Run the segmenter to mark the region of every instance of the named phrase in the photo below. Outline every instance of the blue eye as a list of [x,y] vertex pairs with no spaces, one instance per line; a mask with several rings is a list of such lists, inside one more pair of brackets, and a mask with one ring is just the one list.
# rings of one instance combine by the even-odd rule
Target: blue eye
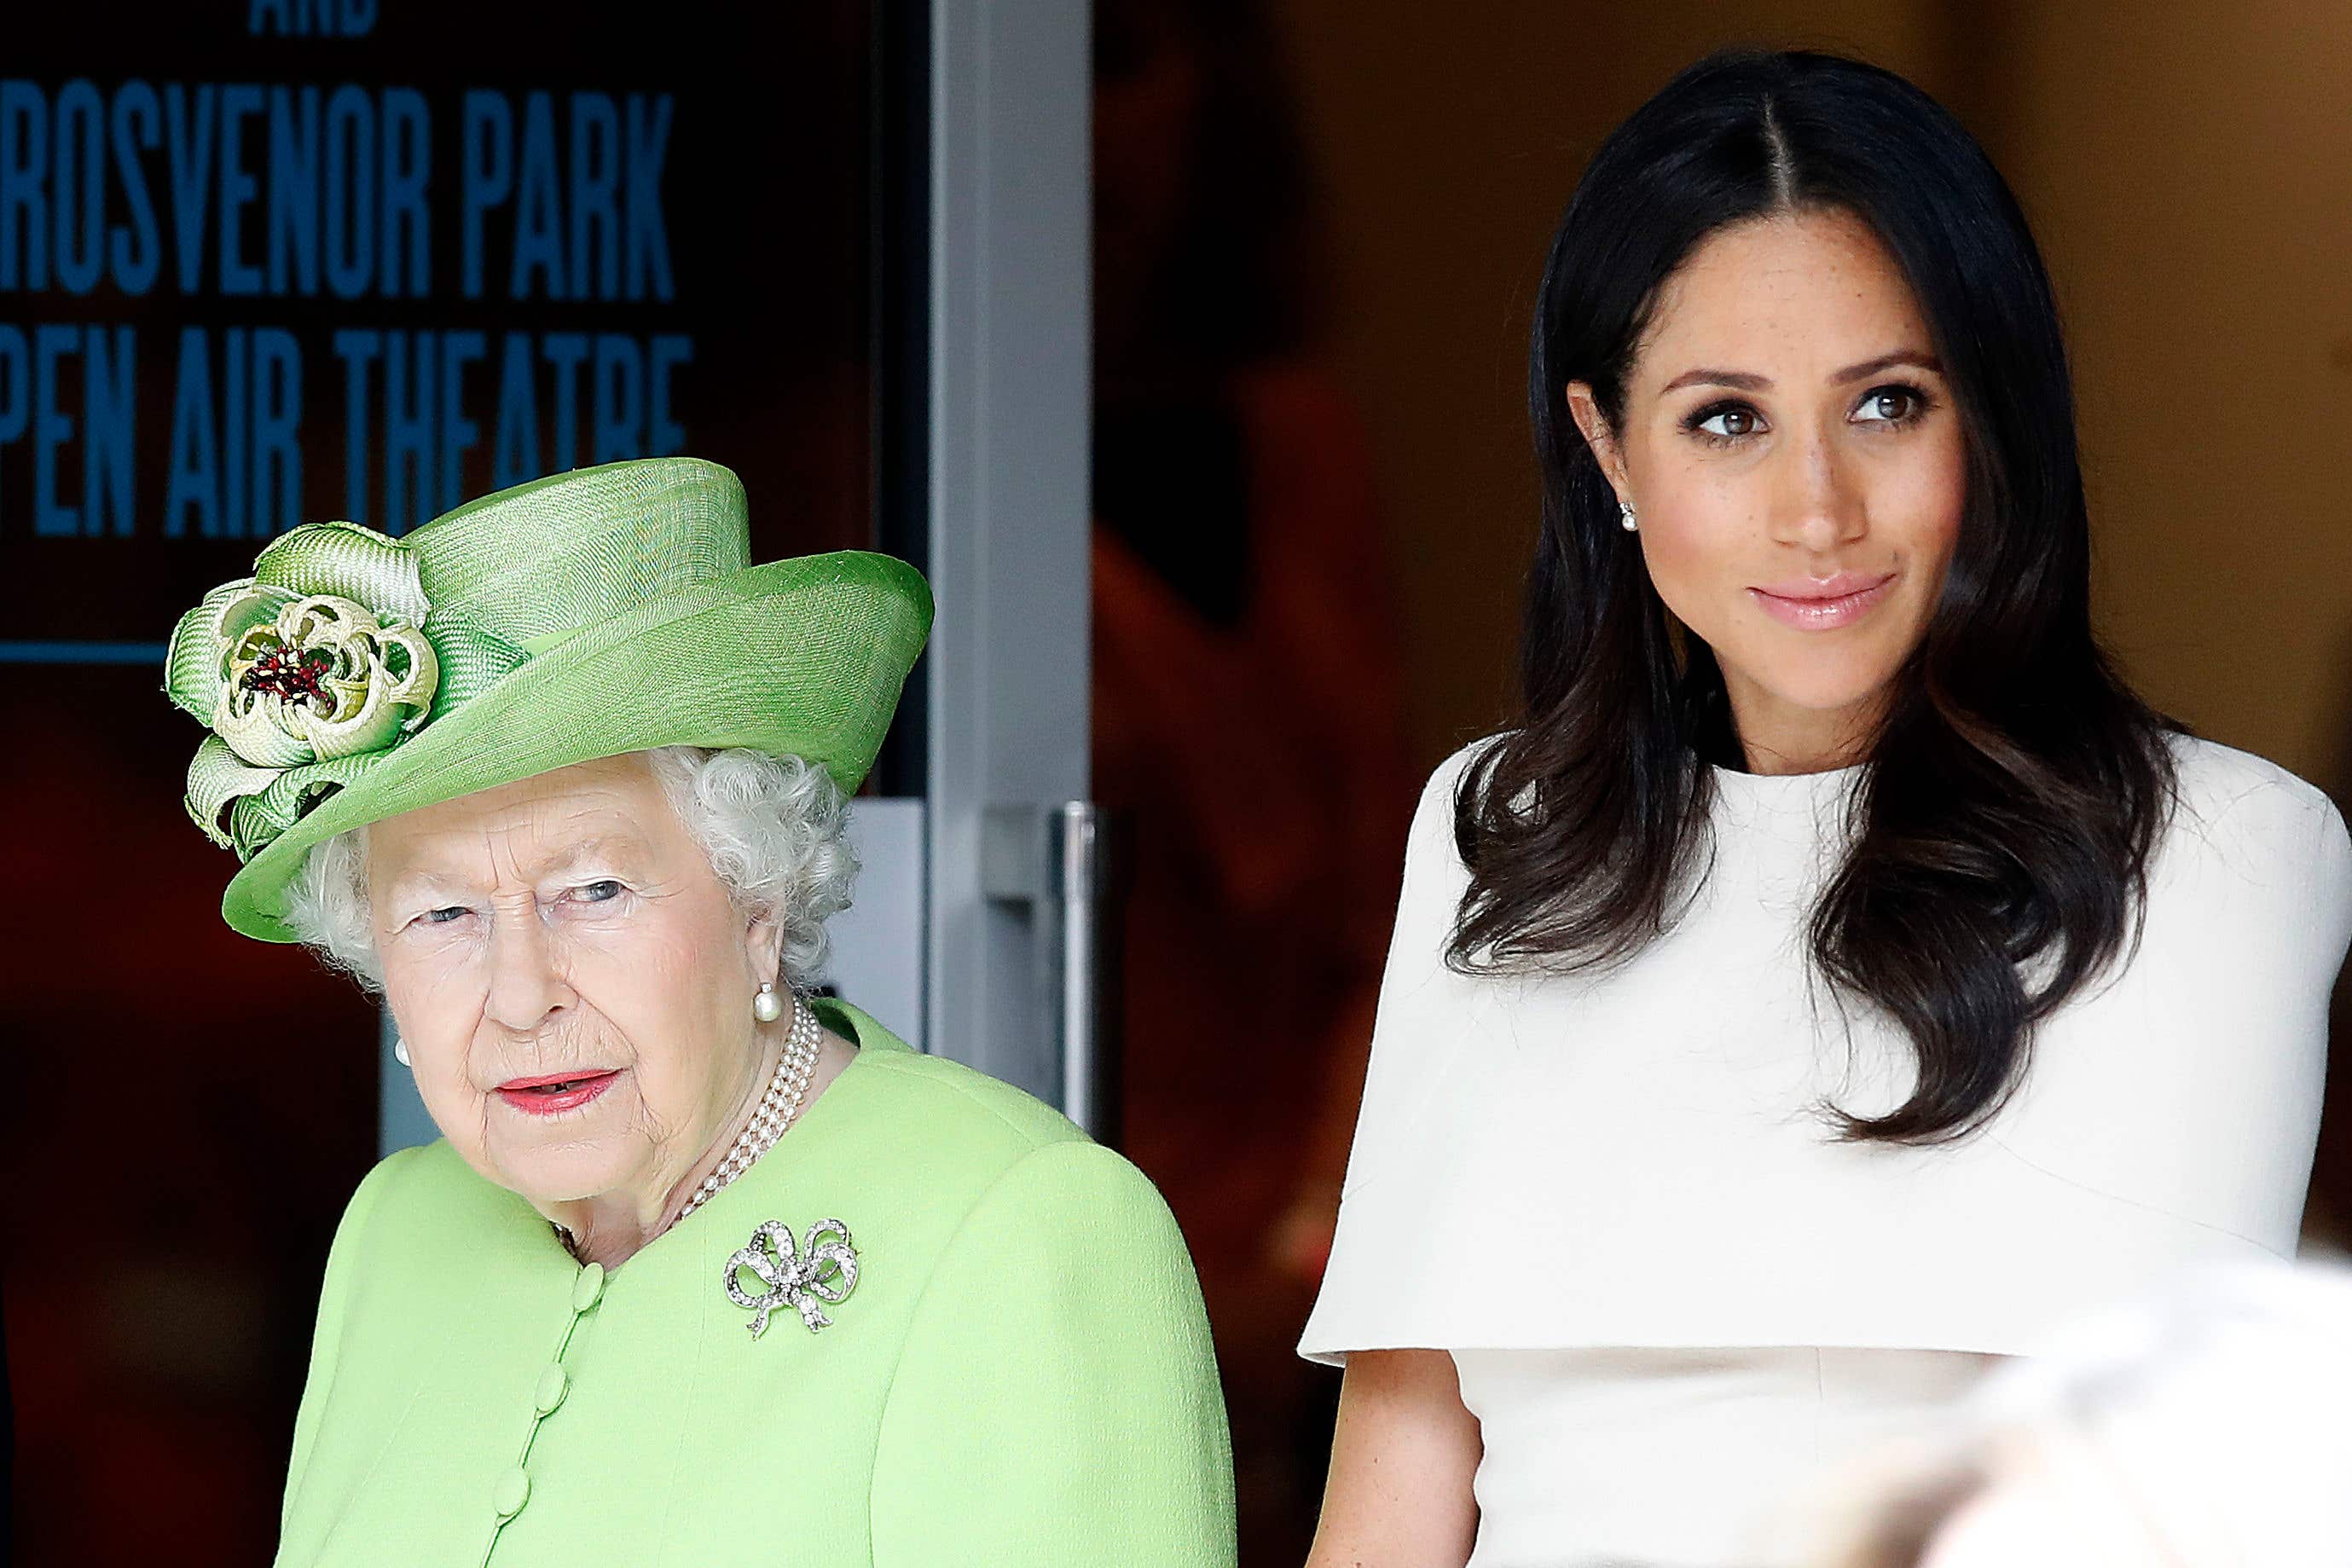
[[583,902],[593,903],[608,902],[619,896],[624,888],[622,883],[613,879],[604,879],[583,885],[580,890]]
[[446,924],[470,912],[463,906],[445,906],[425,912],[420,918],[423,923],[430,925]]

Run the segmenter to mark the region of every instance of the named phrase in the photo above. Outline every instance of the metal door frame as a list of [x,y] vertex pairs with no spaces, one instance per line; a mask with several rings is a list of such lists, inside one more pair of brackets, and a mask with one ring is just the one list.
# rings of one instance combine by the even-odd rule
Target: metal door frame
[[1089,793],[1089,586],[1091,21],[1087,0],[930,0],[931,132],[927,571],[940,604],[922,695],[929,836],[925,1046],[1062,1104],[1067,1100],[1064,1052],[1072,1047],[1068,990],[1087,985],[1083,972],[1056,973],[1070,929],[1054,909],[1055,883],[1042,859],[1002,874],[1006,859],[1049,852],[1056,813]]

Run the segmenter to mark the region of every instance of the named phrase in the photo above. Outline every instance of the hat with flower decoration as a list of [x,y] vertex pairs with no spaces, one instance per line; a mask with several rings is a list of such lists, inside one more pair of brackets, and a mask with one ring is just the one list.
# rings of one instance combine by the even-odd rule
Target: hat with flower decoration
[[921,575],[895,558],[854,550],[751,565],[745,494],[733,472],[698,459],[664,458],[619,463],[551,476],[480,498],[396,538],[347,521],[302,525],[262,549],[250,577],[220,585],[180,620],[167,648],[164,692],[210,728],[188,770],[185,806],[199,827],[244,862],[224,894],[223,916],[235,930],[268,941],[296,940],[285,919],[287,887],[310,847],[351,828],[572,763],[664,746],[745,747],[818,762],[849,793],[869,769],[930,622],[932,601]]

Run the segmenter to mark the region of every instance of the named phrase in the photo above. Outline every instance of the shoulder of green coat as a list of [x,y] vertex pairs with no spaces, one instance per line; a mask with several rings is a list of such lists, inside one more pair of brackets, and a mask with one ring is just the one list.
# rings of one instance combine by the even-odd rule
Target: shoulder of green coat
[[490,1251],[505,1254],[544,1233],[544,1224],[520,1197],[480,1177],[444,1138],[428,1145],[399,1150],[381,1160],[356,1188],[337,1234],[329,1269],[361,1277],[379,1286],[396,1282],[404,1286],[449,1278],[451,1270],[466,1271]]
[[[852,1071],[863,1080],[858,1095],[865,1121],[889,1123],[894,1129],[920,1127],[929,1160],[973,1167],[968,1174],[986,1178],[1034,1148],[1067,1142],[1085,1142],[1087,1134],[1060,1113],[1027,1092],[952,1060],[915,1051],[866,1016],[834,1003],[835,1019],[850,1023],[860,1051]],[[881,1130],[871,1126],[859,1130],[868,1134]]]
[[336,1232],[336,1251],[345,1251],[348,1242],[355,1241],[369,1227],[375,1217],[388,1209],[395,1211],[416,1202],[423,1191],[436,1185],[436,1149],[462,1169],[463,1166],[443,1140],[431,1146],[402,1148],[379,1160],[362,1179],[347,1202]]
[[1121,1154],[1082,1138],[1038,1146],[1006,1170],[982,1197],[982,1205],[996,1210],[1031,1208],[1078,1221],[1114,1221],[1134,1235],[1161,1229],[1171,1239],[1176,1235],[1174,1219],[1158,1189],[1146,1175]]
[[499,1193],[465,1162],[446,1137],[426,1145],[398,1150],[380,1160],[354,1193],[353,1207],[365,1200],[376,1215],[440,1213],[478,1203]]
[[[1150,1178],[1121,1155],[1087,1140],[1074,1139],[1038,1146],[1006,1166],[968,1207],[940,1255],[924,1301],[933,1307],[944,1279],[955,1282],[973,1270],[994,1276],[1013,1270],[1046,1296],[1072,1291],[1078,1298],[1098,1295],[1134,1302],[1146,1296],[1182,1301],[1186,1317],[1199,1314],[1198,1284],[1191,1256],[1172,1213]],[[962,1284],[950,1283],[947,1294],[957,1295]]]
[[992,1150],[1001,1166],[1037,1147],[1088,1141],[1086,1134],[1059,1112],[1027,1092],[952,1060],[915,1051],[870,1016],[845,1003],[827,998],[819,1003],[820,1017],[860,1045],[860,1071],[888,1081],[895,1112],[915,1117],[949,1144],[967,1153]]

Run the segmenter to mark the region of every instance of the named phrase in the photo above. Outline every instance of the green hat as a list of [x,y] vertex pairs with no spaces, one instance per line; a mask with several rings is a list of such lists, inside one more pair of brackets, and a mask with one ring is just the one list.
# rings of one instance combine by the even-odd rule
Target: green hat
[[397,538],[345,521],[302,525],[263,549],[251,577],[220,585],[178,622],[165,655],[166,695],[212,729],[189,768],[185,805],[199,827],[244,862],[224,893],[223,916],[235,930],[266,941],[296,940],[285,921],[287,886],[311,846],[352,828],[577,762],[664,746],[744,747],[821,763],[846,794],[869,769],[932,618],[931,595],[918,571],[887,555],[847,551],[750,565],[745,493],[732,471],[698,459],[665,458],[619,463],[551,476],[478,499]]

